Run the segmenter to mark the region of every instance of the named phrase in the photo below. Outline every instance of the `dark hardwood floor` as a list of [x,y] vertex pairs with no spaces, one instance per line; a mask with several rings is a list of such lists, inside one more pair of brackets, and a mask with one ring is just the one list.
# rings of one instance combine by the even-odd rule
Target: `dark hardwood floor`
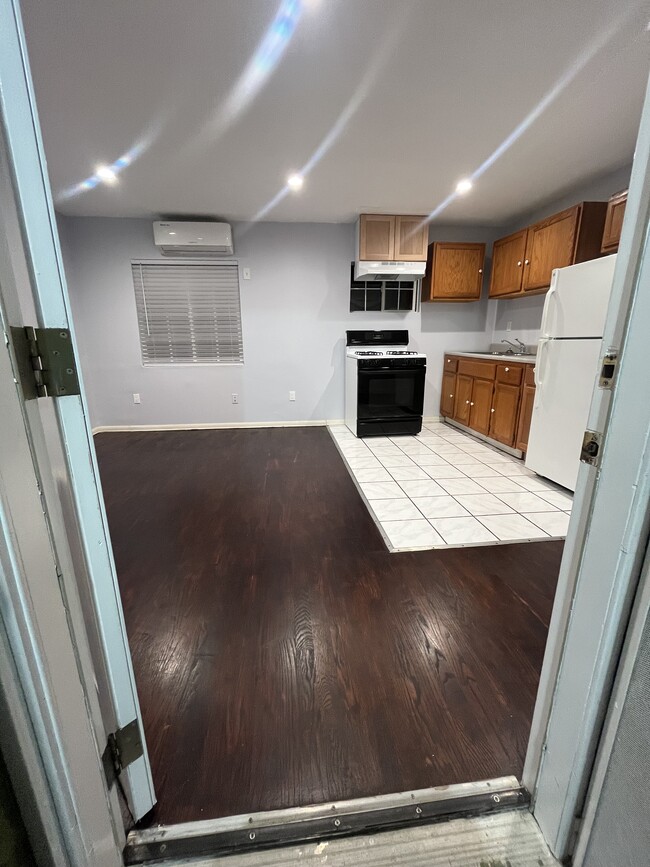
[[558,542],[389,554],[325,428],[275,429],[99,434],[96,443],[128,631],[159,803],[147,821],[172,823],[521,773],[563,543]]

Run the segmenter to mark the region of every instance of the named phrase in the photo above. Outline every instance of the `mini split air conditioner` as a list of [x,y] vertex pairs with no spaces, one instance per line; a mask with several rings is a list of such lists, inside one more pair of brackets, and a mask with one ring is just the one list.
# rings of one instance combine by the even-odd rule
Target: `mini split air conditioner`
[[164,255],[181,255],[188,254],[196,256],[233,255],[232,230],[230,224],[218,222],[202,222],[158,221],[153,223],[154,242]]

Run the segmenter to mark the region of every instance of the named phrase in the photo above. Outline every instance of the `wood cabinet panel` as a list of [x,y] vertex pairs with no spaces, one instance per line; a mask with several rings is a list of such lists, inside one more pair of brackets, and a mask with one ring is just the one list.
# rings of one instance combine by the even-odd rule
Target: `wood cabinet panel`
[[508,446],[513,446],[517,427],[521,389],[519,385],[514,385],[502,382],[497,382],[494,389],[494,395],[492,404],[491,419],[489,434],[492,438]]
[[454,414],[454,405],[456,386],[456,373],[444,371],[443,373],[441,394],[440,409],[440,415],[444,417],[452,417]]
[[472,394],[473,378],[465,375],[459,374],[456,379],[456,383],[453,419],[465,425],[469,425]]
[[494,380],[496,372],[496,364],[485,360],[474,360],[462,357],[458,360],[458,372],[467,376],[476,377]]
[[521,402],[518,422],[516,442],[516,447],[526,453],[531,423],[535,394],[535,385],[531,384],[525,383],[522,390],[521,397]]
[[436,242],[429,246],[427,270],[422,282],[422,301],[452,301],[463,302],[479,300],[481,295],[485,255],[485,244]]
[[494,243],[492,257],[492,269],[489,293],[489,297],[497,297],[521,292],[526,247],[527,228],[498,240]]
[[391,215],[364,214],[360,215],[359,235],[359,260],[370,261],[378,260],[385,261],[393,261],[395,246],[395,217]]
[[571,265],[573,261],[580,208],[575,206],[529,227],[524,265],[523,290],[528,291],[549,287],[553,269]]
[[519,386],[520,385],[523,377],[523,369],[521,365],[505,364],[497,365],[496,376],[497,381]]
[[608,203],[606,215],[601,247],[601,252],[607,254],[613,253],[618,250],[627,199],[628,191],[626,190],[611,197]]
[[408,216],[396,215],[395,220],[394,253],[394,261],[427,261],[429,227],[427,222],[423,225],[424,218],[420,216]]
[[483,434],[487,435],[490,428],[490,424],[492,401],[492,397],[494,385],[492,380],[475,378],[473,381],[472,392],[472,396],[470,404],[470,415],[469,426],[474,430]]

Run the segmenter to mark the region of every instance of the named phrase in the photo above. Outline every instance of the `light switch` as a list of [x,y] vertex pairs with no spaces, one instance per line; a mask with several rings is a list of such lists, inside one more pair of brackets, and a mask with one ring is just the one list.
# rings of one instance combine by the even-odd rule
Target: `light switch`
[[243,279],[246,280],[250,280],[251,278],[251,269],[249,268],[243,268]]

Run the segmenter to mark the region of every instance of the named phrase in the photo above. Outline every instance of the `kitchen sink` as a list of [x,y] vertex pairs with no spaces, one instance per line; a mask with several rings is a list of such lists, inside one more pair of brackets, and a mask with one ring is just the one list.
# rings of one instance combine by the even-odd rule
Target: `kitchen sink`
[[466,352],[465,355],[488,356],[516,358],[532,358],[536,357],[536,353],[516,353],[512,350],[500,351],[490,351],[488,350],[483,352],[477,351]]

